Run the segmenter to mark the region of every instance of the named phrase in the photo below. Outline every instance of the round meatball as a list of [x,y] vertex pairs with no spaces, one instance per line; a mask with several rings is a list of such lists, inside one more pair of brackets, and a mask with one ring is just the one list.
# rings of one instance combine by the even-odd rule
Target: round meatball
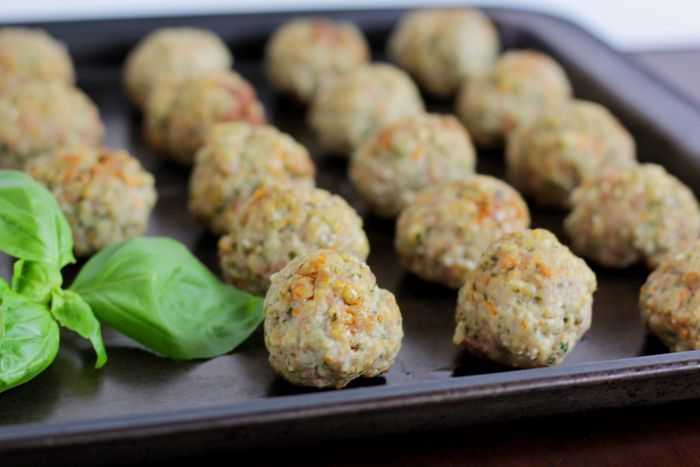
[[164,78],[181,81],[212,72],[230,69],[233,62],[232,55],[219,37],[206,30],[184,27],[160,29],[143,38],[129,54],[125,63],[124,79],[128,95],[136,106],[143,108],[150,94],[160,80]]
[[685,248],[668,255],[659,266],[648,278],[640,292],[640,305],[643,319],[650,330],[666,345],[673,351],[700,350],[700,241],[696,241]]
[[209,135],[204,146],[198,151],[190,180],[189,208],[196,216],[210,227],[213,232],[220,234],[225,233],[240,204],[260,186],[266,184],[277,186],[284,185],[310,187],[314,186],[314,165],[306,149],[289,136],[270,126],[264,125],[252,125],[240,122],[216,125]]
[[0,28],[0,81],[24,82],[28,80],[55,81],[69,85],[74,83],[75,79],[74,67],[65,46],[51,37],[44,30],[14,27]]
[[313,101],[308,121],[317,134],[321,147],[326,151],[344,155],[348,155],[376,130],[402,117],[424,113],[424,106],[417,88],[404,72],[392,66],[383,64],[370,64],[361,66],[326,83],[319,91]]
[[582,181],[596,176],[603,172],[633,165],[636,161],[635,143],[630,134],[607,109],[597,104],[583,101],[572,101],[544,112],[531,123],[514,131],[507,144],[507,170],[509,181],[522,192],[532,196],[539,204],[563,207],[568,207],[571,193]]
[[585,182],[572,193],[573,210],[565,220],[565,228],[570,238],[573,249],[583,255],[607,267],[626,267],[643,259],[651,269],[657,267],[664,256],[673,250],[684,248],[700,236],[700,212],[697,201],[688,188],[658,165],[643,164],[607,173]]
[[540,228],[507,234],[490,246],[484,253],[477,267],[468,277],[459,294],[456,316],[455,344],[464,344],[469,351],[505,365],[524,368],[547,366],[560,363],[591,325],[593,294],[597,286],[595,275],[582,259],[578,258],[551,233]]
[[462,286],[468,273],[476,267],[483,252],[489,245],[506,233],[523,230],[529,227],[530,218],[527,206],[519,194],[507,184],[495,178],[487,176],[475,176],[467,180],[455,181],[422,191],[401,213],[397,223],[395,244],[401,263],[409,270],[425,280],[441,283],[452,288],[458,288]]
[[274,370],[295,385],[341,388],[357,377],[374,377],[388,371],[398,354],[403,336],[401,312],[392,293],[378,287],[375,277],[368,266],[354,256],[330,250],[318,250],[308,255],[296,258],[272,277],[271,286],[264,300],[264,319],[265,343],[269,353],[269,361]]
[[233,71],[211,73],[179,83],[169,80],[164,81],[162,90],[153,92],[146,108],[145,131],[147,140],[153,144],[155,148],[166,152],[176,161],[185,165],[191,165],[194,161],[194,154],[202,145],[208,133],[214,125],[224,122],[241,121],[256,124],[265,123],[264,109],[250,83]]
[[489,19],[478,10],[467,8],[461,9],[436,9],[411,12],[403,17],[390,37],[388,51],[393,61],[413,75],[421,86],[434,95],[446,97],[454,94],[465,79],[470,80],[486,74],[495,64],[499,52],[500,44],[496,29]]
[[420,190],[447,181],[466,179],[474,173],[475,152],[469,136],[460,123],[453,116],[428,114],[420,114],[401,119],[377,131],[360,146],[351,159],[350,176],[354,185],[376,214],[385,217],[396,217],[403,207],[411,203]]
[[272,37],[266,46],[265,67],[268,78],[274,87],[280,91],[291,94],[300,101],[306,103],[315,95],[322,81],[352,70],[368,61],[370,53],[367,43],[363,35],[351,22],[335,22],[326,18],[304,18],[291,20],[283,25]]
[[270,276],[281,269],[291,260],[319,249],[330,249],[353,255],[364,261],[369,253],[368,239],[362,228],[362,220],[344,199],[321,189],[302,187],[279,187],[265,186],[258,189],[247,201],[233,218],[226,235],[220,239],[218,246],[222,271],[226,281],[238,287],[257,294],[264,294],[270,284]]
[[146,230],[150,214],[156,202],[156,195],[153,176],[142,168],[138,160],[123,150],[98,149],[89,147],[82,147],[60,151],[35,159],[27,165],[27,171],[35,179],[46,186],[55,196],[72,228],[76,256],[86,256],[108,246],[143,234]]
[[50,153],[62,147],[79,145],[98,146],[103,139],[104,129],[95,106],[86,95],[76,88],[57,82],[28,81],[17,85],[0,94],[0,168],[22,169],[28,161],[41,155]]
[[529,123],[546,108],[560,104],[571,96],[571,86],[563,69],[551,58],[539,52],[527,50],[505,52],[487,75],[478,79],[466,81],[460,91],[457,102],[456,111],[464,123],[477,144],[483,146],[497,146],[503,144],[510,133],[518,126]]

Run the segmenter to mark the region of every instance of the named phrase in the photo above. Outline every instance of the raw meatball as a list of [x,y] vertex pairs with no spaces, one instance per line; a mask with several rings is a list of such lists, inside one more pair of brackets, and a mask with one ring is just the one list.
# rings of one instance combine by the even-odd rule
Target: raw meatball
[[517,126],[529,123],[548,107],[558,105],[571,96],[571,86],[563,69],[551,58],[539,52],[526,50],[508,52],[502,55],[490,73],[479,79],[466,81],[461,89],[458,97],[456,111],[464,123],[477,144],[483,146],[496,146],[504,143],[507,137]]
[[656,270],[649,276],[640,293],[640,306],[643,318],[649,329],[673,351],[700,350],[700,241],[695,241],[686,248],[668,255]]
[[124,79],[128,94],[135,105],[143,108],[150,94],[160,80],[165,78],[177,81],[182,81],[211,72],[229,69],[233,62],[232,55],[219,37],[206,30],[182,27],[160,29],[143,38],[130,53],[126,61]]
[[216,233],[221,234],[226,232],[227,227],[240,204],[261,185],[268,184],[276,186],[285,185],[312,187],[314,183],[314,165],[306,149],[289,136],[268,125],[252,125],[240,122],[216,125],[209,135],[204,146],[198,151],[190,181],[190,191],[189,204],[190,210]]
[[331,249],[353,255],[364,261],[369,254],[369,243],[362,226],[362,220],[344,199],[321,189],[302,187],[286,188],[268,186],[259,188],[240,209],[228,228],[229,234],[221,238],[218,245],[222,271],[227,282],[254,293],[264,294],[270,284],[270,276],[281,269],[291,260],[319,249]]
[[694,195],[688,188],[658,165],[644,164],[604,174],[582,184],[572,195],[573,210],[565,220],[565,228],[571,240],[572,248],[581,254],[609,267],[625,267],[644,259],[650,268],[656,267],[667,253],[673,250],[684,248],[700,236],[700,211]]
[[356,188],[378,215],[385,217],[395,217],[403,207],[412,202],[418,192],[427,187],[443,182],[468,178],[473,174],[475,162],[475,152],[469,136],[460,123],[453,116],[422,114],[403,118],[379,130],[363,143],[353,155],[350,166],[350,176]]
[[0,95],[0,168],[22,169],[28,161],[41,155],[50,153],[62,147],[75,145],[98,146],[102,140],[104,129],[95,106],[86,95],[76,88],[57,82],[31,81],[14,86]]
[[404,72],[392,66],[383,64],[370,64],[361,66],[326,83],[319,91],[314,99],[308,121],[317,134],[321,146],[326,151],[348,155],[376,130],[404,116],[415,115],[424,112],[424,106],[416,86]]
[[143,234],[146,230],[150,214],[156,201],[156,195],[153,176],[144,170],[138,160],[123,150],[116,150],[83,147],[63,150],[34,160],[27,165],[27,170],[31,176],[44,185],[53,193],[67,218],[73,233],[76,256],[86,256],[108,246]]
[[162,89],[153,92],[146,108],[145,131],[147,140],[157,149],[165,151],[176,161],[185,165],[191,165],[194,161],[194,154],[203,144],[208,132],[218,123],[234,121],[242,121],[254,124],[260,124],[265,122],[264,110],[251,84],[234,71],[212,73],[179,83],[169,80],[162,82]]
[[329,250],[318,250],[309,255],[295,259],[272,277],[272,282],[264,302],[265,317],[264,326],[266,346],[269,352],[269,361],[274,370],[293,384],[308,386],[341,388],[357,377],[375,377],[387,371],[393,363],[399,351],[403,335],[401,314],[393,295],[376,284],[376,279],[367,265],[354,256]]
[[478,266],[468,277],[464,286],[460,289],[456,317],[455,344],[463,344],[472,352],[505,365],[526,368],[559,364],[591,325],[593,294],[597,287],[595,275],[582,259],[578,258],[551,233],[540,228],[507,234],[491,245],[484,253]]
[[70,85],[75,82],[75,74],[73,65],[65,46],[51,37],[44,30],[14,27],[0,28],[0,81],[10,80],[14,82],[22,82],[28,80],[55,81]]
[[369,60],[369,48],[363,35],[355,26],[348,22],[335,22],[326,18],[306,18],[291,20],[283,25],[271,38],[266,48],[265,66],[268,78],[276,89],[291,94],[302,102],[308,102],[316,93],[322,81],[354,69]]
[[581,182],[607,171],[636,164],[635,143],[631,136],[612,114],[599,104],[583,101],[571,101],[563,105],[544,112],[533,123],[515,130],[507,143],[507,170],[510,181],[522,192],[533,196],[540,204],[567,207],[571,193]]
[[404,16],[390,37],[388,52],[394,61],[414,76],[421,86],[434,95],[447,97],[454,94],[462,82],[485,74],[491,69],[496,61],[500,46],[497,31],[489,19],[479,11],[468,8],[440,10],[442,9],[415,11]]
[[527,206],[519,194],[506,183],[489,176],[475,176],[467,180],[451,182],[420,192],[414,201],[402,211],[397,223],[396,234],[396,247],[401,262],[406,268],[425,280],[437,282],[453,288],[461,288],[468,273],[476,267],[483,251],[493,242],[507,233],[529,228],[530,218]]

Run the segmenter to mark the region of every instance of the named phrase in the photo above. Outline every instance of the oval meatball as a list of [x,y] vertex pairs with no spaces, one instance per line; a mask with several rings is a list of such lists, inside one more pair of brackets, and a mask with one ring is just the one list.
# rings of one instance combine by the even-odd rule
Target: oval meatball
[[54,81],[69,85],[75,83],[75,71],[70,57],[64,45],[51,37],[44,30],[16,27],[0,28],[0,81],[23,82],[27,80]]
[[424,106],[417,88],[404,72],[390,65],[378,64],[361,66],[326,83],[319,91],[313,101],[309,117],[309,123],[316,133],[322,149],[335,154],[348,155],[376,130],[402,117],[424,113]]
[[582,259],[578,258],[551,233],[541,228],[506,234],[487,248],[475,270],[469,274],[466,282],[459,292],[454,340],[454,344],[464,344],[469,351],[505,365],[524,368],[547,366],[560,363],[591,325],[593,294],[597,286],[595,275]]
[[429,114],[423,114],[403,118],[381,129],[363,143],[353,155],[350,165],[350,176],[353,184],[375,213],[383,217],[396,217],[403,207],[411,203],[420,190],[444,182],[469,178],[474,173],[475,159],[475,151],[469,136],[460,123],[453,116]]
[[22,169],[27,162],[42,155],[50,153],[60,148],[78,145],[91,146],[98,146],[102,141],[104,129],[96,107],[87,96],[78,89],[59,82],[30,81],[14,86],[0,94],[0,168]]
[[643,164],[607,173],[585,182],[574,191],[571,199],[573,209],[565,220],[565,228],[571,240],[572,248],[580,254],[608,267],[625,267],[643,260],[651,268],[658,266],[663,256],[676,249],[684,248],[700,236],[700,212],[697,201],[691,191],[677,179],[668,173],[660,166],[652,164]]
[[514,131],[507,144],[507,170],[509,181],[522,192],[532,196],[539,204],[562,207],[568,207],[571,193],[582,181],[592,178],[604,172],[630,166],[636,163],[635,143],[630,134],[607,109],[595,103],[583,101],[572,101],[544,112],[531,123]]
[[35,179],[46,186],[56,198],[72,229],[76,256],[86,256],[110,245],[141,235],[146,231],[150,215],[156,201],[156,194],[153,176],[143,169],[139,161],[123,150],[100,149],[88,147],[62,150],[36,159],[27,165],[27,171]]
[[650,275],[641,290],[640,297],[640,306],[643,318],[648,328],[667,346],[673,351],[700,350],[700,241],[697,240],[685,248],[668,255]]
[[539,52],[527,50],[519,50],[504,53],[491,71],[483,77],[465,82],[459,93],[455,111],[462,120],[477,144],[485,147],[501,145],[517,126],[529,123],[545,109],[560,104],[571,96],[571,85],[562,67],[548,56]]
[[500,44],[496,28],[486,16],[477,10],[468,8],[459,9],[436,9],[415,11],[407,14],[402,18],[389,39],[388,52],[393,61],[413,75],[420,85],[432,94],[445,97],[453,95],[464,80],[468,81],[485,74],[494,66],[498,56]]
[[149,96],[160,80],[167,79],[179,82],[216,71],[228,70],[233,62],[233,57],[221,39],[207,30],[185,27],[162,28],[143,38],[129,54],[126,60],[124,75],[124,80],[128,95],[134,104],[141,108],[145,106]]
[[403,336],[401,313],[393,295],[377,285],[375,277],[368,266],[354,256],[330,250],[318,250],[312,254],[294,259],[272,277],[271,286],[264,300],[265,319],[264,323],[265,343],[269,353],[269,361],[273,369],[291,383],[304,386],[342,388],[357,377],[374,377],[388,371],[398,354]]
[[354,69],[363,64],[368,62],[370,53],[367,43],[363,35],[351,22],[336,22],[327,18],[303,18],[289,21],[274,33],[267,45],[265,53],[265,69],[269,80],[277,90],[290,94],[303,103],[310,101],[320,87],[321,82]]
[[401,262],[409,271],[426,280],[440,283],[452,288],[461,288],[468,273],[476,267],[484,250],[504,234],[529,228],[530,218],[527,206],[519,194],[507,184],[495,178],[487,176],[475,176],[467,180],[450,182],[421,192],[400,214],[397,224],[395,245]]
[[369,254],[369,243],[362,226],[362,220],[343,198],[320,189],[303,187],[285,188],[266,186],[258,189],[244,204],[233,218],[228,229],[229,233],[221,238],[218,245],[221,267],[226,281],[253,293],[262,294],[268,289],[271,275],[281,269],[291,260],[319,249],[331,249],[353,255],[364,261]]
[[189,207],[191,212],[210,227],[213,232],[220,234],[225,233],[240,204],[259,187],[266,184],[277,186],[285,185],[310,187],[314,185],[314,165],[306,149],[291,137],[270,126],[264,125],[252,125],[242,122],[219,124],[210,133],[203,147],[198,151],[189,184]]

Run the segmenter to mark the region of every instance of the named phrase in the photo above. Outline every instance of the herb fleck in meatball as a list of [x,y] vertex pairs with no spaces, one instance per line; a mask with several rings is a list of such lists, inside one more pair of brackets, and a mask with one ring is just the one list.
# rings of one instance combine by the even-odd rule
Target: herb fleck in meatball
[[354,256],[330,250],[319,250],[309,255],[295,259],[272,277],[272,283],[264,302],[265,318],[264,325],[266,346],[269,352],[269,361],[274,370],[295,385],[341,388],[357,377],[375,377],[387,371],[393,363],[399,351],[403,335],[401,314],[393,295],[376,284],[376,280],[368,266]]
[[260,186],[266,184],[275,186],[286,185],[310,187],[314,185],[314,165],[305,148],[289,136],[267,125],[252,125],[242,122],[218,124],[209,135],[204,145],[197,154],[190,181],[190,191],[189,204],[190,210],[216,233],[224,233],[240,204]]
[[0,94],[0,167],[7,168],[21,169],[28,161],[41,155],[50,153],[62,147],[78,145],[98,146],[102,139],[104,131],[97,109],[87,96],[78,89],[57,81],[45,82],[33,80],[14,86]]
[[674,250],[684,248],[700,236],[700,213],[696,199],[688,188],[658,165],[644,164],[604,174],[583,183],[572,195],[573,210],[565,220],[565,228],[571,240],[572,248],[581,254],[609,267],[626,267],[643,259],[650,268],[655,268],[666,254]]
[[526,50],[505,52],[490,73],[478,79],[466,81],[461,89],[458,97],[456,111],[464,123],[477,144],[483,146],[496,146],[502,144],[517,126],[529,123],[547,108],[561,103],[571,96],[571,86],[564,71],[553,59],[542,53]]
[[345,200],[324,190],[305,187],[284,188],[267,186],[258,188],[233,218],[226,235],[219,240],[219,255],[225,279],[234,285],[254,293],[264,293],[269,286],[270,276],[281,269],[291,260],[319,249],[331,249],[353,255],[364,261],[369,253],[369,242],[362,228],[362,220]]
[[179,82],[215,71],[221,71],[229,69],[233,61],[232,56],[221,39],[207,30],[183,27],[160,29],[143,38],[130,53],[126,61],[124,76],[126,87],[131,100],[139,107],[144,107],[151,92],[157,87],[160,80],[165,78]]
[[168,80],[162,82],[163,88],[153,92],[146,108],[145,131],[147,140],[157,149],[165,151],[177,162],[187,165],[194,163],[194,155],[201,146],[212,127],[219,123],[237,121],[260,124],[265,122],[264,110],[253,87],[243,78],[235,72],[218,72],[195,78],[179,83]]
[[453,288],[461,288],[468,273],[476,267],[484,250],[504,234],[529,228],[530,218],[527,206],[519,194],[504,182],[489,176],[475,176],[467,180],[450,182],[425,190],[418,194],[415,200],[404,209],[398,219],[396,231],[396,248],[402,264],[409,270],[425,280],[441,283]]
[[404,72],[390,65],[378,64],[362,65],[353,70],[325,83],[314,98],[309,118],[309,123],[316,133],[323,149],[330,152],[348,155],[376,130],[402,117],[419,114],[424,111],[424,106],[416,86]]
[[517,129],[509,139],[507,147],[508,177],[513,184],[524,193],[532,195],[540,204],[567,207],[571,193],[582,181],[597,176],[603,172],[633,165],[636,161],[634,140],[613,115],[600,105],[583,101],[572,101],[544,112],[531,124]]
[[460,9],[436,9],[411,12],[403,17],[390,37],[388,52],[394,61],[413,75],[422,87],[438,96],[449,96],[455,93],[462,82],[486,74],[493,66],[496,61],[500,46],[498,35],[496,29],[487,17],[477,10],[466,8]]
[[455,344],[463,344],[472,352],[505,365],[526,368],[559,364],[591,325],[593,294],[597,286],[595,276],[583,260],[575,256],[548,231],[537,229],[507,234],[491,245],[484,253],[476,269],[470,273],[464,286],[460,289],[456,317]]
[[67,218],[73,233],[76,256],[86,256],[108,246],[143,234],[146,230],[150,214],[156,202],[156,195],[153,176],[142,168],[140,162],[123,150],[116,150],[83,147],[63,150],[34,160],[27,165],[27,170],[31,176],[44,185],[53,193]]
[[43,30],[14,27],[0,28],[0,81],[10,80],[14,82],[22,82],[27,80],[56,81],[69,85],[75,82],[75,72],[69,55],[64,45],[54,39]]
[[265,61],[266,73],[273,86],[279,90],[291,94],[302,102],[308,102],[316,93],[322,81],[354,69],[369,60],[369,49],[363,34],[350,22],[335,22],[326,18],[304,18],[289,21],[276,31],[267,45]]
[[356,188],[377,214],[386,217],[395,217],[401,209],[412,201],[420,190],[444,182],[469,178],[473,174],[475,162],[475,152],[469,136],[462,126],[454,117],[445,115],[421,114],[400,119],[376,132],[360,146],[351,159],[350,176]]

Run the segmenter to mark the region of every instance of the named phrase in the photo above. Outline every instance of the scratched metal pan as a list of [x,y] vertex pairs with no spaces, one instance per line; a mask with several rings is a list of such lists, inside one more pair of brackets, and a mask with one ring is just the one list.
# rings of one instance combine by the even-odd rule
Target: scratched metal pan
[[[561,367],[514,371],[474,360],[451,343],[456,293],[419,280],[399,267],[393,248],[393,224],[370,217],[347,180],[345,162],[321,156],[304,124],[304,110],[271,90],[263,76],[261,58],[265,41],[274,29],[293,15],[281,13],[205,17],[128,19],[39,24],[68,44],[78,68],[79,83],[97,103],[108,129],[107,144],[130,149],[156,176],[160,197],[149,233],[172,236],[182,241],[216,271],[215,239],[195,223],[185,209],[187,172],[153,156],[140,139],[140,116],[128,103],[119,80],[124,57],[137,40],[157,27],[187,25],[209,28],[222,36],[236,54],[236,68],[255,84],[272,122],[309,146],[319,167],[319,185],[343,195],[363,214],[372,249],[369,262],[381,285],[395,292],[405,321],[405,342],[395,366],[385,376],[358,382],[341,391],[316,391],[294,388],[275,376],[268,365],[260,331],[233,354],[200,363],[178,363],[150,355],[124,337],[106,331],[110,362],[102,371],[91,370],[92,352],[67,334],[56,362],[36,380],[0,396],[0,457],[5,465],[24,462],[32,466],[41,459],[62,459],[73,464],[92,459],[128,459],[136,454],[175,455],[196,446],[244,446],[448,427],[520,417],[669,401],[700,396],[700,352],[669,353],[655,340],[647,336],[639,317],[636,297],[647,272],[641,268],[618,271],[596,269],[599,280],[592,328]],[[618,115],[637,138],[641,160],[661,163],[696,190],[700,187],[700,114],[690,101],[579,27],[551,16],[508,9],[486,9],[498,26],[505,48],[535,48],[550,53],[563,64],[572,78],[577,96],[601,102]],[[369,35],[375,60],[382,60],[388,32],[402,12],[379,10],[331,13],[353,21]],[[550,228],[561,237],[561,215],[534,210],[534,225]],[[502,174],[502,154],[482,152],[478,167],[483,172]],[[431,110],[450,111],[451,103],[428,101]],[[7,260],[2,271],[9,273]]]

